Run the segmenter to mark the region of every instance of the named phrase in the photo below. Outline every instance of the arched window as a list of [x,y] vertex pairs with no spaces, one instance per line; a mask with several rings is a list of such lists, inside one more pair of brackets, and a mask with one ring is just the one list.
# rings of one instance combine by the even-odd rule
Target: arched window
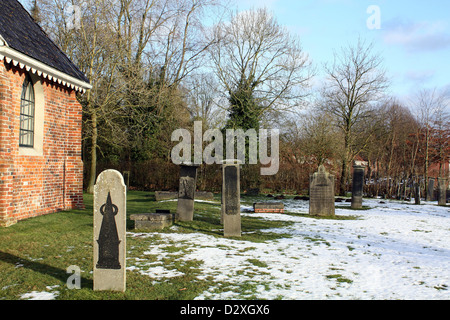
[[33,86],[33,83],[29,74],[27,74],[24,81],[22,89],[21,99],[20,114],[20,126],[19,147],[34,147],[34,129],[35,107],[35,98]]

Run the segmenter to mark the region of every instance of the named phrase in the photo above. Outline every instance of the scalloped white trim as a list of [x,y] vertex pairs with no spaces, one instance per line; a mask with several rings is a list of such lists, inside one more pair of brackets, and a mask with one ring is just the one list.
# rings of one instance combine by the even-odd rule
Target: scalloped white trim
[[47,65],[37,60],[6,46],[2,46],[0,41],[0,62],[5,58],[6,63],[11,63],[15,66],[19,66],[20,68],[25,70],[49,80],[75,90],[79,92],[84,93],[93,86],[86,82],[77,79],[69,75]]

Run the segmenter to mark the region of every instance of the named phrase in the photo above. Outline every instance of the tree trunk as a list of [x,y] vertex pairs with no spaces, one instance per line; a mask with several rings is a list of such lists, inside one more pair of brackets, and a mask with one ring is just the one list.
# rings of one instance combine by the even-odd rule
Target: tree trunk
[[95,112],[93,112],[92,117],[92,135],[91,139],[92,141],[90,153],[91,153],[91,157],[89,181],[87,188],[87,192],[90,194],[94,194],[94,187],[96,179],[97,159],[97,140],[98,136],[97,121],[97,116]]

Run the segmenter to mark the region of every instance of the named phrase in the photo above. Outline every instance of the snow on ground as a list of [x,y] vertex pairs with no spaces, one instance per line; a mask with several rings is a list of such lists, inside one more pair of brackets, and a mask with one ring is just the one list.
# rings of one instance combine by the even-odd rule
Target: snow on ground
[[[284,214],[258,214],[245,212],[248,207],[243,206],[243,215],[259,216],[265,219],[286,220],[294,222],[287,228],[271,229],[266,231],[291,235],[277,240],[260,243],[215,237],[200,233],[158,233],[161,239],[145,253],[157,256],[159,260],[145,265],[140,272],[158,280],[179,276],[180,272],[166,269],[161,260],[165,256],[173,254],[186,262],[193,259],[202,261],[199,282],[212,276],[217,284],[199,295],[197,299],[353,299],[450,299],[450,207],[437,207],[434,203],[424,202],[419,206],[408,203],[384,200],[384,204],[378,199],[364,199],[363,205],[370,206],[370,210],[357,211],[346,209],[336,209],[336,215],[359,216],[357,220],[340,220],[320,219]],[[284,200],[286,212],[308,213],[308,201]],[[189,248],[180,255],[180,251],[173,253],[167,252],[162,248],[176,243]],[[244,283],[251,288],[247,293],[239,287]],[[128,270],[135,270],[140,268],[132,265]],[[143,234],[128,233],[132,236]],[[230,284],[224,287],[222,282]],[[336,203],[343,206],[350,204]]]
[[[44,291],[40,292],[36,291],[31,291],[33,292],[22,294],[19,299],[32,300],[54,300],[59,295],[59,291],[51,291],[53,292]],[[58,285],[54,286],[47,286],[46,289],[48,290],[52,290],[60,286]]]

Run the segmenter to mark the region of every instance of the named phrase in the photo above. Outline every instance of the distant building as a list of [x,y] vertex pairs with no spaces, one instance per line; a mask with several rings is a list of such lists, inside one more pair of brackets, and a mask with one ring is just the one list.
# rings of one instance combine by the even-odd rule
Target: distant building
[[17,0],[2,0],[0,4],[0,226],[8,226],[20,220],[61,210],[83,207],[82,190],[82,176],[83,168],[81,153],[82,108],[76,98],[76,92],[83,92],[91,87],[87,78],[48,37]]
[[[445,178],[450,179],[450,160],[449,162],[443,163],[442,166],[438,163],[431,163],[429,166],[428,174],[429,178],[436,178],[441,177]],[[440,174],[441,171],[441,176]]]

